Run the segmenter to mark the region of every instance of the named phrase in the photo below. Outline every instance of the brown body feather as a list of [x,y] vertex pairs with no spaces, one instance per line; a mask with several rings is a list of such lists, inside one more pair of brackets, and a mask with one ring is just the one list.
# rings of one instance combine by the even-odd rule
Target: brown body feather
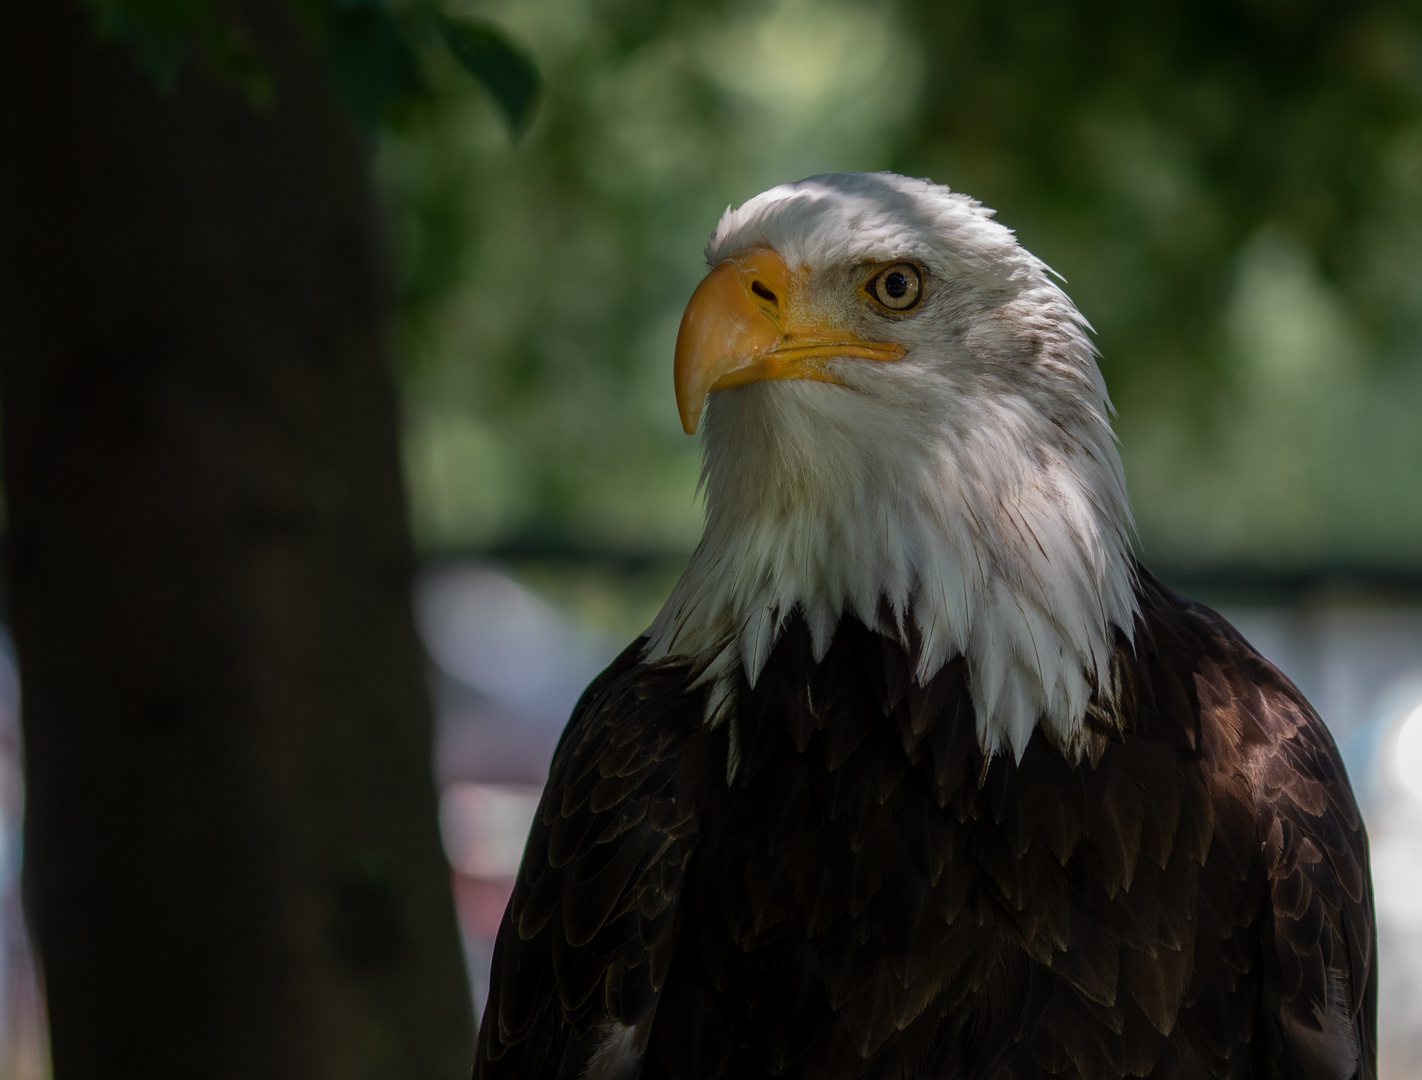
[[590,687],[563,737],[499,939],[474,1076],[488,1078],[938,1077],[1270,1077],[1371,1080],[1375,1073],[1376,958],[1365,832],[1336,751],[1324,726],[1297,690],[1214,613],[1176,597],[1142,570],[1136,645],[1118,648],[1114,700],[1093,703],[1093,753],[1074,765],[1038,731],[1021,757],[983,758],[961,660],[918,687],[907,651],[847,615],[818,665],[803,623],[788,627],[753,689],[743,683],[730,720],[706,731],[701,691],[683,666],[641,664],[636,644]]

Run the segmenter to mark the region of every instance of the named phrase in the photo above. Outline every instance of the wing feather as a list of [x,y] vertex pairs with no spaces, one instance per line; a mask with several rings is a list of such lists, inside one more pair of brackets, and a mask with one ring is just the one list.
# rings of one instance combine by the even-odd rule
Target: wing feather
[[640,664],[640,640],[594,682],[577,706],[557,750],[514,891],[496,941],[488,1001],[476,1051],[474,1079],[564,1080],[621,1080],[639,1075],[651,1025],[679,937],[682,887],[687,860],[698,836],[697,793],[705,765],[702,692],[688,690],[688,672],[676,666]]
[[[1229,749],[1219,756],[1232,773],[1215,778],[1228,794],[1215,802],[1226,818],[1215,831],[1207,872],[1219,861],[1243,870],[1259,859],[1264,874],[1263,997],[1256,1035],[1267,1076],[1308,1080],[1375,1080],[1376,1012],[1375,927],[1365,829],[1337,750],[1325,725],[1297,689],[1213,611],[1176,599],[1201,642],[1206,658],[1198,665],[1195,688],[1219,746]],[[1201,930],[1213,923],[1217,934],[1225,920],[1210,909],[1211,888],[1202,888]],[[1257,837],[1257,851],[1244,850],[1240,841]]]

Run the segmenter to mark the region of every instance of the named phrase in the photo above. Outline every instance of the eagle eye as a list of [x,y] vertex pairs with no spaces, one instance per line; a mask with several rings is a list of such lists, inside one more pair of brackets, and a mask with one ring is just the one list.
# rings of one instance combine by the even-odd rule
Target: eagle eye
[[910,310],[918,304],[922,291],[922,277],[919,268],[911,263],[901,262],[892,264],[880,270],[871,281],[867,290],[873,298],[886,308],[898,312]]

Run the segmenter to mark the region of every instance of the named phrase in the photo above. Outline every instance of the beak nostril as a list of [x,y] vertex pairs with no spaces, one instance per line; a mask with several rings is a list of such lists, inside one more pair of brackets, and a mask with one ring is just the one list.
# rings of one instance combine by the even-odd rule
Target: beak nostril
[[778,303],[777,298],[774,292],[772,291],[760,281],[756,279],[751,286],[751,291],[766,300],[772,303]]

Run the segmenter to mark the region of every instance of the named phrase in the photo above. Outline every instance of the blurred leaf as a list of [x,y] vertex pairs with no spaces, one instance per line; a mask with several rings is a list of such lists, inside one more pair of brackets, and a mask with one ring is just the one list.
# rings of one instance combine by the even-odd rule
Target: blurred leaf
[[393,106],[417,94],[420,84],[413,57],[404,32],[381,0],[338,0],[331,8],[325,24],[325,44],[329,69],[339,95],[358,121],[370,130],[376,128]]
[[275,101],[275,87],[267,64],[243,27],[217,22],[210,25],[201,42],[201,65],[217,79],[239,89],[255,109],[269,108]]
[[490,25],[456,19],[440,14],[435,21],[438,31],[455,59],[485,86],[501,107],[514,134],[522,134],[531,121],[539,89],[539,74],[533,62],[498,29]]
[[185,64],[196,54],[205,70],[221,82],[239,89],[254,107],[268,106],[275,96],[269,73],[243,25],[216,11],[211,0],[85,0],[93,13],[96,30],[104,37],[123,42],[133,50],[135,62],[160,90],[171,93]]
[[213,12],[213,0],[85,0],[98,20],[115,19],[121,26],[139,28],[146,33],[165,33],[177,35],[193,31],[209,20]]
[[135,61],[142,71],[164,92],[171,91],[192,50],[193,41],[201,27],[212,18],[212,0],[86,0],[94,16],[95,28],[103,36],[123,43],[133,50]]
[[[417,36],[439,38],[464,69],[475,76],[496,100],[515,135],[523,133],[531,120],[539,88],[539,74],[530,59],[495,26],[455,19],[438,11],[437,0],[412,5],[398,20],[385,0],[286,0],[324,47],[329,73],[339,97],[358,122],[370,131],[392,119],[392,111],[424,92],[413,48]],[[239,20],[210,0],[83,0],[92,12],[97,32],[129,46],[139,67],[165,92],[172,90],[185,65],[196,55],[212,77],[241,90],[254,107],[266,107],[276,98],[269,70]]]

